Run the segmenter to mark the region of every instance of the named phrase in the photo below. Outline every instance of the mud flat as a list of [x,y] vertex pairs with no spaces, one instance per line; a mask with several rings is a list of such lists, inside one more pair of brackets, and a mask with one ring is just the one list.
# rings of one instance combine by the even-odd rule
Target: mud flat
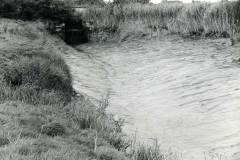
[[158,138],[162,148],[171,148],[181,153],[184,159],[203,159],[205,154],[210,159],[224,159],[226,156],[229,159],[240,159],[240,88],[239,84],[240,80],[240,68],[237,60],[240,56],[240,45],[231,46],[229,39],[214,39],[196,40],[184,39],[177,37],[166,37],[159,40],[127,42],[119,44],[115,43],[109,43],[99,44],[93,43],[78,46],[79,54],[72,54],[66,55],[68,63],[71,66],[74,78],[74,84],[75,88],[83,91],[92,98],[100,99],[108,94],[110,103],[109,112],[116,114],[126,119],[127,123],[124,129],[127,133],[132,134],[137,133],[138,138],[144,141],[151,142],[150,138]]

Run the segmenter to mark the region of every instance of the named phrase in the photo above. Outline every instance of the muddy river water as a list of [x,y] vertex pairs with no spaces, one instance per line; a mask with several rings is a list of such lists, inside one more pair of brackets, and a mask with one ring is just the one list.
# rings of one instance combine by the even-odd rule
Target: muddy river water
[[77,47],[79,54],[67,54],[67,62],[70,64],[74,78],[74,87],[89,96],[100,100],[108,94],[110,103],[109,112],[110,112],[126,119],[127,123],[124,128],[125,132],[130,134],[137,133],[138,138],[143,141],[151,141],[150,138],[157,138],[163,148],[171,148],[181,153],[183,159],[194,160],[204,159],[205,155],[210,155],[207,159],[240,159],[240,65],[234,60],[240,57],[240,46],[231,46],[229,39],[220,39],[196,40],[184,39],[177,37],[166,37],[158,40],[140,41],[117,43],[92,43],[81,45]]

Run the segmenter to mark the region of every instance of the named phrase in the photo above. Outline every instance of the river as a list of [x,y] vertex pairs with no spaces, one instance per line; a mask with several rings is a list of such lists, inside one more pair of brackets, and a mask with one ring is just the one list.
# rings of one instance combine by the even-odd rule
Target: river
[[142,141],[151,141],[150,138],[157,138],[163,148],[171,148],[182,154],[183,159],[194,160],[203,160],[207,153],[208,159],[240,159],[240,68],[238,62],[234,60],[240,58],[240,46],[231,46],[229,39],[203,39],[197,40],[185,39],[175,36],[170,36],[154,40],[147,40],[117,43],[91,43],[77,46],[78,54],[70,54],[66,56],[74,77],[74,87],[78,90],[93,98],[101,100],[108,94],[110,106],[108,111],[126,119],[126,123],[124,131],[129,134],[137,133],[138,138]]

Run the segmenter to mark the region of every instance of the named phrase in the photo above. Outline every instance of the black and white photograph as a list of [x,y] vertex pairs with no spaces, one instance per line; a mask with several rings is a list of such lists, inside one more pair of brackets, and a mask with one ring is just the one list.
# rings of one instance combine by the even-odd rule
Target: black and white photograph
[[0,0],[0,160],[240,160],[240,0]]

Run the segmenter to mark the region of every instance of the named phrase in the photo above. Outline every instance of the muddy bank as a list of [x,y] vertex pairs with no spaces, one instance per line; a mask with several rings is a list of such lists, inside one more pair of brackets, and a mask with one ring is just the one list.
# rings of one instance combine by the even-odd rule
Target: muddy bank
[[101,44],[93,43],[77,46],[79,53],[70,54],[66,56],[68,64],[71,66],[74,77],[74,85],[76,89],[83,91],[89,96],[100,100],[104,96],[109,95],[110,107],[109,112],[116,114],[126,119],[127,123],[124,129],[127,133],[132,134],[137,133],[138,137],[145,141],[151,141],[150,138],[158,138],[163,148],[171,148],[183,154],[183,158],[190,159],[202,159],[206,155],[211,155],[216,158],[221,155],[234,159],[240,158],[239,148],[240,136],[239,128],[240,118],[240,90],[239,86],[240,74],[239,64],[234,59],[239,58],[239,45],[231,46],[230,39],[209,39],[193,40],[170,36],[156,41],[139,41],[124,43],[105,43]]

